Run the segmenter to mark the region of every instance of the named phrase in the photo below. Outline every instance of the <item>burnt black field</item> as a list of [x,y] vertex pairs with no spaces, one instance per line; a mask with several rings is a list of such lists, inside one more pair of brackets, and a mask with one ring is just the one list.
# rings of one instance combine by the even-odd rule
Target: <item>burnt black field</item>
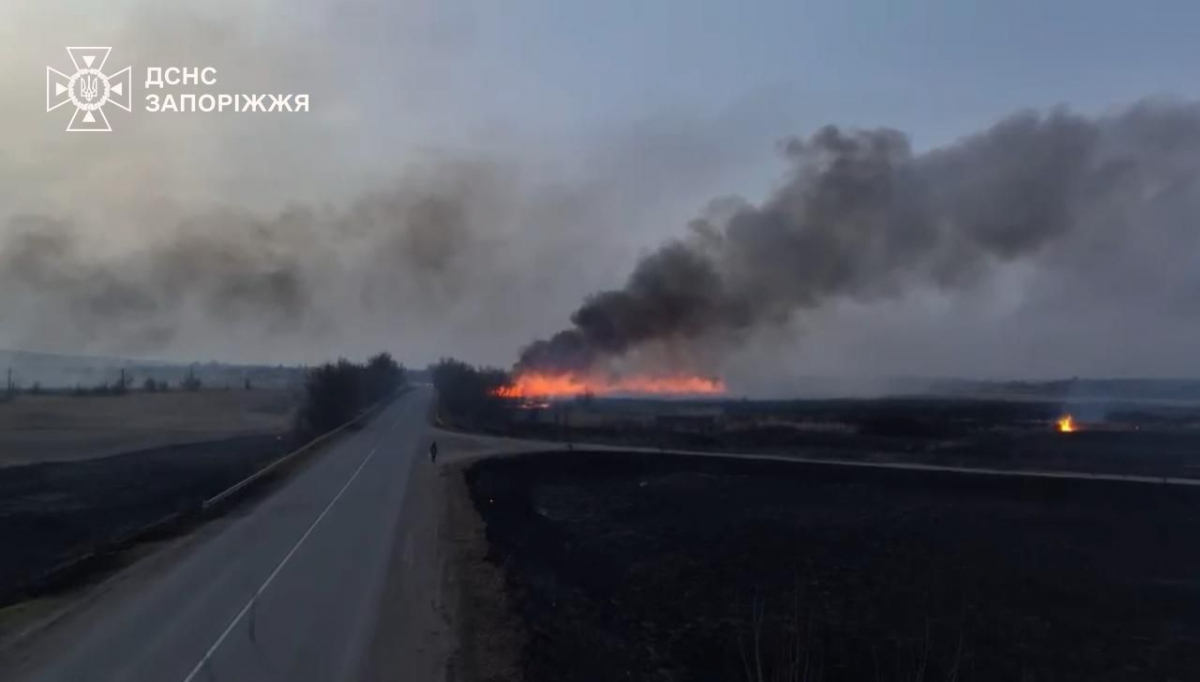
[[[916,396],[891,398],[772,401],[731,400],[689,401],[611,399],[563,401],[537,411],[510,406],[503,420],[484,427],[469,422],[458,427],[516,437],[644,448],[766,454],[864,462],[900,462],[947,466],[1200,479],[1200,403],[1122,400],[1012,399]],[[1056,420],[1071,413],[1082,430],[1069,434],[1057,433]]]
[[172,446],[88,460],[1,467],[0,471],[0,606],[51,589],[73,584],[96,568],[94,560],[78,571],[61,570],[83,557],[100,556],[119,549],[145,527],[173,515],[194,515],[203,500],[222,491],[298,445],[293,438],[264,435]]
[[1000,477],[634,453],[559,452],[481,461],[466,472],[469,489],[486,526],[491,561],[501,567],[528,638],[520,659],[525,679],[532,681],[607,680],[1200,680],[1200,489],[1151,484]]

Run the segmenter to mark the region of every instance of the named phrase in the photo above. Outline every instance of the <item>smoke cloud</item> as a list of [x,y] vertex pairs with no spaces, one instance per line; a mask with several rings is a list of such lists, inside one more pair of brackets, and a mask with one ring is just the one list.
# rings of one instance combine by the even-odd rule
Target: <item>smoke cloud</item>
[[[526,104],[506,109],[483,83],[506,72],[481,45],[477,34],[489,13],[440,3],[330,2],[218,2],[186,7],[143,0],[18,0],[0,7],[0,33],[6,45],[0,88],[9,140],[0,154],[0,348],[161,358],[294,363],[389,350],[412,365],[454,354],[485,362],[507,361],[536,330],[550,329],[579,296],[612,280],[614,263],[629,263],[640,244],[657,242],[656,226],[676,224],[731,165],[730,125],[700,117],[622,121],[603,131],[549,133],[522,127]],[[43,100],[45,65],[68,68],[64,45],[113,45],[109,69],[134,66],[138,107],[112,113],[113,134],[65,135],[63,111],[46,113]],[[151,114],[142,110],[142,78],[149,65],[217,68],[216,93],[310,93],[311,113],[256,115]],[[532,87],[521,99],[543,101]]]
[[273,340],[333,338],[334,332],[392,316],[409,319],[422,315],[443,316],[483,287],[480,280],[499,281],[516,257],[500,243],[515,213],[537,210],[512,204],[521,193],[500,178],[501,167],[478,162],[445,163],[404,179],[389,191],[367,194],[342,209],[292,207],[270,217],[245,210],[215,210],[163,226],[157,234],[145,235],[138,247],[104,251],[89,228],[44,215],[19,215],[10,220],[0,254],[0,314],[24,322],[18,344],[44,349],[56,339],[78,344],[100,339],[100,348],[147,354],[227,334],[260,347]]
[[[385,189],[368,191],[344,205],[290,206],[273,214],[244,208],[213,208],[179,217],[175,211],[155,211],[161,222],[136,230],[136,239],[122,239],[91,220],[41,213],[21,213],[0,226],[0,347],[158,357],[213,357],[292,362],[395,346],[408,357],[430,360],[445,352],[500,359],[528,339],[528,326],[547,302],[563,308],[580,292],[570,287],[557,294],[546,282],[597,283],[612,276],[602,264],[630,258],[618,232],[600,233],[601,226],[611,224],[613,188],[605,185],[609,172],[581,174],[578,187],[564,187],[529,177],[523,160],[477,156],[416,163]],[[654,200],[623,210],[626,216],[653,209]],[[593,261],[582,255],[609,254]]]
[[571,317],[572,326],[522,350],[517,368],[556,371],[595,371],[649,347],[661,349],[729,348],[767,329],[794,324],[797,318],[848,302],[865,304],[903,298],[915,291],[968,292],[993,272],[1032,263],[1045,300],[1069,285],[1078,304],[1128,295],[1121,272],[1109,268],[1119,263],[1176,278],[1146,277],[1140,283],[1148,288],[1130,300],[1170,302],[1169,286],[1195,291],[1196,235],[1194,216],[1200,201],[1200,105],[1148,100],[1116,114],[1090,118],[1062,110],[1019,113],[944,148],[916,154],[904,133],[893,129],[847,130],[831,125],[781,145],[791,170],[782,186],[758,206],[739,199],[722,199],[689,225],[688,233],[641,258],[622,288],[590,295]]
[[[917,143],[968,124],[961,114],[934,111],[911,138],[895,130],[828,127],[770,149],[774,138],[801,123],[907,115],[861,82],[830,93],[806,87],[779,100],[762,81],[731,79],[698,100],[677,99],[671,86],[644,101],[580,98],[559,79],[591,72],[585,63],[530,69],[519,12],[453,3],[387,3],[376,0],[176,4],[131,0],[16,0],[0,6],[0,98],[9,135],[0,156],[0,348],[173,359],[295,363],[388,350],[413,366],[448,354],[483,363],[617,372],[672,368],[722,376],[733,391],[795,393],[799,377],[821,375],[1170,376],[1193,373],[1200,336],[1200,254],[1197,111],[1194,102],[1148,101],[1097,116],[1062,110],[1019,113],[953,144],[930,149]],[[109,66],[214,66],[219,77],[213,93],[310,93],[313,111],[302,115],[258,116],[112,112],[112,135],[64,135],[64,111],[44,111],[44,67],[67,68],[64,45],[114,45]],[[647,63],[664,85],[676,67]],[[955,95],[930,91],[930,108]],[[1072,88],[1062,96],[1095,102]]]

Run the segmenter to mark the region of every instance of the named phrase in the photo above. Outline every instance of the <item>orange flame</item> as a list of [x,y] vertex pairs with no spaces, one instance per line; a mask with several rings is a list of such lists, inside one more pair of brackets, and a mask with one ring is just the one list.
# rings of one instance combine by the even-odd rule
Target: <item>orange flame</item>
[[527,372],[516,376],[512,384],[498,388],[493,392],[500,397],[517,399],[538,398],[557,398],[581,396],[586,394],[599,395],[623,393],[661,395],[712,395],[724,393],[726,388],[722,381],[698,376],[686,375],[655,376],[639,375],[620,377],[601,377],[572,374],[556,374],[537,372]]
[[1074,421],[1073,417],[1069,414],[1067,414],[1060,418],[1056,421],[1058,431],[1062,433],[1069,433],[1077,431],[1078,428]]

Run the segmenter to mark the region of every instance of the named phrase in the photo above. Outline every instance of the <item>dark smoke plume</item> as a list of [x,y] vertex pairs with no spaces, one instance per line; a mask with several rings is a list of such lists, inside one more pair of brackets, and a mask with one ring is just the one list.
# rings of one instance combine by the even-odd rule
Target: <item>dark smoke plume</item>
[[364,196],[342,211],[293,208],[265,217],[238,210],[218,210],[162,226],[159,234],[145,236],[135,247],[99,253],[80,224],[43,215],[22,215],[11,218],[0,240],[0,319],[24,321],[30,346],[44,348],[64,339],[77,347],[88,340],[100,340],[121,352],[153,353],[171,345],[180,336],[243,330],[264,339],[317,333],[339,323],[338,312],[445,305],[467,274],[482,270],[479,261],[487,243],[472,212],[491,215],[492,170],[481,164],[448,165],[435,180],[403,182],[390,191]]
[[[1190,103],[1147,101],[1115,115],[1089,119],[1063,110],[1019,113],[945,148],[915,154],[905,134],[892,129],[844,130],[832,125],[782,146],[791,168],[786,182],[760,206],[737,200],[716,201],[707,215],[693,222],[687,237],[662,246],[638,263],[623,288],[593,294],[571,316],[572,327],[526,347],[517,368],[583,372],[649,344],[688,346],[789,321],[800,311],[817,308],[839,299],[870,301],[901,295],[918,287],[957,289],[969,286],[996,265],[1026,259],[1042,259],[1050,267],[1085,268],[1088,256],[1157,230],[1191,244],[1194,216],[1171,209],[1195,204],[1200,166],[1200,107]],[[1069,245],[1083,255],[1058,254]]]

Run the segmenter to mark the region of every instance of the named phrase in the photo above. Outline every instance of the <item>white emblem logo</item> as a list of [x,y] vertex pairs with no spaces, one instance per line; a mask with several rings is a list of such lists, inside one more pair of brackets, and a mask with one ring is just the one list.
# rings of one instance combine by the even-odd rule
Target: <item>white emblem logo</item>
[[67,51],[75,68],[73,75],[68,75],[48,66],[46,73],[46,96],[48,112],[68,103],[75,105],[76,110],[67,127],[67,132],[106,132],[112,130],[102,108],[109,102],[126,111],[131,111],[132,101],[131,67],[127,67],[111,75],[106,75],[102,70],[112,47],[67,47]]

